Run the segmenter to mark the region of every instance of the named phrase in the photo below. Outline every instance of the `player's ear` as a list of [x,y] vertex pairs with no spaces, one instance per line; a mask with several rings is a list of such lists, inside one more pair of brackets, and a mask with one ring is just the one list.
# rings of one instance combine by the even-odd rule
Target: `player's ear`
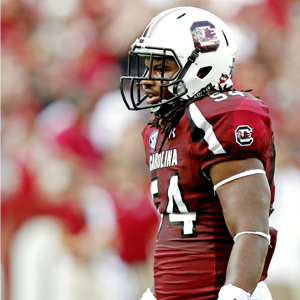
[[200,68],[197,74],[198,77],[202,79],[207,76],[212,69],[212,67],[211,66],[207,66],[207,67]]

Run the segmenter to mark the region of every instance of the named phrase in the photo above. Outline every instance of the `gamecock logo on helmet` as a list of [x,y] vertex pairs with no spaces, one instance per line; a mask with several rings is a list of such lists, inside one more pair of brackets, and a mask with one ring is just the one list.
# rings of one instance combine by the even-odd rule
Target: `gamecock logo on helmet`
[[196,22],[192,24],[191,30],[192,36],[194,41],[195,47],[198,47],[202,53],[207,52],[213,52],[217,50],[219,46],[220,42],[217,36],[216,35],[215,26],[209,22],[207,21],[199,21],[201,22]]
[[246,125],[241,125],[243,126],[238,126],[235,131],[236,141],[239,145],[243,146],[247,146],[251,145],[254,139],[253,138],[251,134],[252,133],[252,129],[250,126]]

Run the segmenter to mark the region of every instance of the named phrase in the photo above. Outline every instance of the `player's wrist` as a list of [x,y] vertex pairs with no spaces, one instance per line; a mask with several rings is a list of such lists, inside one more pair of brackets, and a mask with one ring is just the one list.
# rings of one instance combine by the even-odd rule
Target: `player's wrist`
[[220,289],[218,299],[216,300],[250,300],[250,293],[247,292],[242,289],[237,287],[230,284],[224,286]]
[[151,291],[149,287],[145,293],[144,292],[141,299],[139,300],[157,300],[153,293]]

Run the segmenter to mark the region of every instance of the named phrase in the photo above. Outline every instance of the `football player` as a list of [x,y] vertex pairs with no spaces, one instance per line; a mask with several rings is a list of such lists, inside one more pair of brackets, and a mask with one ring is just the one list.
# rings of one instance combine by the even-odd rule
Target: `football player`
[[[190,7],[177,7],[163,12],[153,18],[141,37],[133,43],[129,56],[128,75],[121,78],[121,93],[128,110],[140,110],[150,108],[153,115],[143,131],[146,159],[151,175],[151,191],[154,202],[161,216],[161,220],[154,257],[154,285],[142,295],[142,300],[152,299],[165,300],[181,299],[214,300],[271,300],[271,295],[264,281],[275,246],[277,231],[269,226],[269,216],[273,210],[274,192],[273,180],[275,152],[269,111],[262,101],[248,92],[235,90],[231,79],[237,46],[233,36],[228,27],[216,16],[202,9]],[[129,88],[129,99],[126,92]]]

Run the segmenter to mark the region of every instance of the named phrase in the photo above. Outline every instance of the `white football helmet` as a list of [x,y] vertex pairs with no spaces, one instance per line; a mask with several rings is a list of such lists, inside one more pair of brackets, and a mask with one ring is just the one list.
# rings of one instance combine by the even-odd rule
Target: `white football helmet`
[[[155,111],[165,107],[177,105],[178,101],[185,102],[192,98],[199,98],[205,95],[210,88],[214,86],[218,88],[219,84],[223,85],[232,86],[231,78],[232,74],[234,61],[237,48],[235,40],[231,32],[225,23],[213,14],[200,8],[188,7],[177,7],[165,11],[153,18],[141,37],[134,42],[129,53],[128,76],[121,76],[121,93],[124,101],[128,109],[135,110],[150,108]],[[146,79],[152,80],[161,80],[161,89],[167,86],[173,97],[170,99],[160,99],[159,103],[148,105],[143,103],[147,96],[143,93],[141,81]],[[161,58],[163,59],[171,57],[178,63],[179,71],[175,74],[173,78],[164,78],[163,73],[161,78],[151,78],[151,66],[153,58]],[[147,78],[144,65],[141,64],[140,58],[150,57],[150,70],[147,74]],[[127,99],[125,90],[130,90],[130,99]]]

